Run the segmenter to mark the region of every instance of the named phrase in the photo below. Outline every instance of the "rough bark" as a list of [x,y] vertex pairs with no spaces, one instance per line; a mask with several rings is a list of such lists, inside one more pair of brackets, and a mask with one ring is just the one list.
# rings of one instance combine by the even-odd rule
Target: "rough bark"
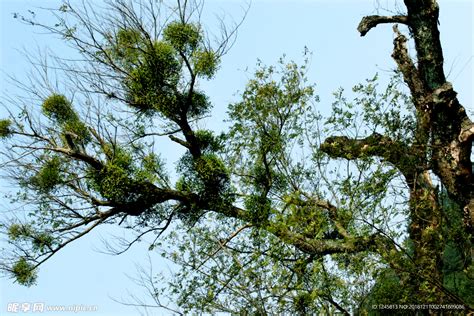
[[435,0],[404,0],[407,10],[407,15],[388,17],[374,16],[364,17],[357,28],[363,37],[370,29],[382,23],[402,23],[408,25],[416,50],[416,59],[411,59],[406,46],[408,39],[394,26],[395,37],[392,57],[409,88],[417,114],[417,126],[414,140],[410,145],[393,142],[389,137],[375,134],[363,139],[349,139],[343,136],[330,137],[322,144],[322,150],[334,157],[349,159],[356,159],[367,155],[381,157],[393,164],[404,176],[410,191],[410,217],[409,234],[414,246],[413,261],[415,268],[422,269],[409,282],[419,297],[439,303],[447,300],[443,292],[431,280],[442,282],[442,265],[443,237],[440,228],[443,215],[439,205],[436,189],[432,182],[429,171],[439,177],[450,198],[463,207],[465,230],[470,239],[465,244],[472,244],[474,217],[474,189],[472,175],[472,163],[470,159],[474,128],[463,107],[459,102],[452,86],[446,79],[443,68],[443,55],[438,27],[439,6]]

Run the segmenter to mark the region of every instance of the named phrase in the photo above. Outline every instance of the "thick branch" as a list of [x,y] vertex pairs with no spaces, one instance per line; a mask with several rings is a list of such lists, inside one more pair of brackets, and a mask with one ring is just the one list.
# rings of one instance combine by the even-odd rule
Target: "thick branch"
[[378,240],[382,237],[378,234],[374,234],[369,236],[349,238],[350,239],[336,240],[332,240],[310,239],[291,231],[285,227],[279,226],[272,226],[264,228],[286,243],[294,246],[305,253],[323,256],[324,255],[339,253],[355,253],[365,251],[375,250],[378,244]]
[[380,157],[394,165],[404,176],[409,185],[411,185],[417,172],[417,167],[423,167],[417,164],[418,158],[410,147],[400,142],[393,140],[389,137],[375,133],[363,139],[351,139],[345,136],[338,136],[328,137],[321,146],[321,150],[333,158],[343,158],[349,160],[353,160],[368,156],[375,157]]
[[383,16],[374,15],[370,16],[367,16],[363,18],[359,24],[357,29],[360,33],[361,36],[365,36],[371,29],[375,27],[379,24],[390,23],[400,23],[409,25],[408,24],[408,20],[407,16],[402,15],[390,16]]
[[333,222],[339,234],[340,234],[345,238],[350,238],[350,236],[345,227],[342,225],[338,215],[337,207],[333,205],[327,201],[319,200],[312,200],[313,203],[317,206],[328,210],[329,214],[329,216]]
[[403,163],[410,155],[408,146],[402,143],[393,140],[389,137],[375,133],[365,138],[359,139],[351,139],[345,136],[336,136],[328,137],[321,146],[321,150],[334,158],[344,158],[348,160],[352,160],[364,157],[375,156],[383,158],[401,169],[406,167]]
[[474,139],[474,123],[471,122],[470,124],[463,128],[462,129],[458,139],[461,143],[465,143],[472,142]]
[[394,48],[392,56],[397,64],[399,69],[403,75],[404,80],[407,84],[413,97],[413,101],[418,109],[423,102],[420,102],[424,94],[424,87],[423,82],[419,76],[418,70],[414,64],[408,53],[406,42],[407,42],[407,38],[399,32],[397,25],[392,28],[396,35],[394,42]]
[[179,138],[172,135],[169,135],[170,140],[179,144],[186,148],[190,149],[191,145],[190,147],[189,143]]
[[176,190],[159,188],[149,182],[139,182],[132,185],[129,190],[129,194],[137,196],[133,201],[127,202],[111,203],[115,214],[119,213],[123,213],[134,216],[138,216],[155,205],[169,201],[177,201],[188,205],[191,204],[195,204],[199,205],[201,203],[200,198],[196,194],[177,191]]
[[23,146],[18,146],[18,147],[27,149],[36,150],[52,151],[53,152],[61,153],[76,160],[84,162],[88,164],[92,167],[97,170],[102,170],[103,166],[102,162],[97,159],[86,154],[78,151],[73,150],[60,147],[54,147],[56,148],[48,147],[43,147]]
[[[232,217],[262,228],[289,245],[291,245],[304,252],[309,254],[320,255],[325,255],[337,253],[357,253],[357,252],[374,250],[377,246],[379,241],[383,237],[378,234],[374,234],[369,236],[352,237],[336,240],[325,240],[308,238],[298,233],[291,231],[287,226],[275,225],[271,222],[263,223],[252,223],[252,216],[244,210],[235,206],[231,206],[225,210],[216,210],[216,211],[230,217]],[[323,203],[319,206],[323,207]]]
[[188,145],[189,146],[184,146],[188,148],[190,153],[195,159],[200,157],[202,153],[201,154],[201,149],[195,134],[191,127],[187,118],[184,114],[178,122],[177,122],[179,126],[180,127]]
[[430,91],[434,90],[445,83],[446,79],[444,74],[443,65],[443,56],[438,27],[439,8],[436,0],[404,0],[408,13],[407,15],[410,23],[410,29],[413,35],[417,56],[418,68],[422,79],[426,88]]
[[351,237],[344,226],[339,219],[337,207],[325,200],[321,200],[316,198],[311,197],[305,201],[298,199],[293,198],[289,202],[292,204],[302,206],[313,205],[320,208],[327,210],[330,218],[334,225],[337,231],[342,237],[347,238]]

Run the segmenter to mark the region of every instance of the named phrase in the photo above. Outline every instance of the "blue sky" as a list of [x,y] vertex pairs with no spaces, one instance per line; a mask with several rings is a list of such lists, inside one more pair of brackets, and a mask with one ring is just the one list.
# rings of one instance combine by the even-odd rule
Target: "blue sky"
[[[389,25],[380,25],[364,37],[360,37],[356,29],[361,17],[374,13],[378,2],[383,7],[393,1],[355,0],[338,1],[270,0],[254,0],[245,21],[239,30],[237,41],[231,51],[223,58],[220,71],[213,80],[202,84],[202,88],[210,95],[215,107],[213,119],[208,121],[209,126],[218,128],[225,115],[227,105],[238,97],[234,94],[243,88],[252,73],[258,58],[266,64],[274,64],[285,53],[289,60],[301,61],[305,45],[313,54],[309,76],[310,81],[315,82],[321,99],[320,107],[323,112],[329,109],[332,101],[332,92],[341,86],[347,89],[378,72],[382,78],[387,78],[394,66],[391,56],[393,34]],[[64,249],[41,267],[37,286],[26,288],[13,283],[10,279],[0,278],[0,315],[6,314],[7,304],[13,302],[42,302],[48,305],[98,305],[98,312],[77,314],[104,315],[138,315],[137,311],[114,302],[111,298],[128,299],[128,292],[140,296],[146,293],[125,275],[133,276],[136,272],[135,264],[147,265],[147,255],[151,254],[154,270],[170,269],[169,263],[148,252],[146,245],[137,245],[122,256],[111,256],[96,251],[104,248],[100,238],[109,239],[123,231],[110,227],[103,227]],[[441,10],[440,27],[445,59],[445,67],[448,77],[458,92],[461,103],[473,112],[473,15],[473,3],[469,1],[439,0]],[[48,47],[60,55],[67,54],[67,50],[47,35],[38,33],[37,29],[21,24],[12,17],[12,12],[24,12],[37,6],[58,7],[59,1],[47,0],[0,0],[0,97],[16,90],[8,84],[6,74],[14,74],[23,81],[31,65],[17,51],[26,48],[34,53],[36,48]],[[238,20],[241,16],[245,1],[208,0],[204,19],[223,13]],[[0,196],[0,216],[8,209],[9,203]],[[170,162],[176,155],[172,146],[163,151],[164,157],[171,154]],[[0,179],[0,193],[7,191],[10,185]],[[4,111],[0,108],[0,116],[4,116]],[[162,310],[155,315],[165,315]],[[39,16],[48,19],[47,14]]]

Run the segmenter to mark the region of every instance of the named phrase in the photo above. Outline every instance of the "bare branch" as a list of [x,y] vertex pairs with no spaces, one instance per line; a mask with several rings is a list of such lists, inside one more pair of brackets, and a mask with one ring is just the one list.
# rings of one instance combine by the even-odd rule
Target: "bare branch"
[[389,16],[385,16],[373,15],[371,16],[367,16],[363,18],[359,24],[357,29],[360,33],[361,36],[365,36],[370,30],[380,24],[387,23],[399,23],[408,25],[408,17],[403,15]]
[[169,137],[172,141],[177,143],[181,145],[186,148],[190,149],[190,144],[187,142],[179,138],[172,135],[169,135]]

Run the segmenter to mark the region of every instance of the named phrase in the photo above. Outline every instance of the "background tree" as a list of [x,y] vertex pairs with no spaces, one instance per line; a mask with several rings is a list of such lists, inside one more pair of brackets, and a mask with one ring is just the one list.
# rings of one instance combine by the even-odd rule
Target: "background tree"
[[[168,256],[183,267],[164,291],[148,281],[159,306],[165,294],[185,312],[192,311],[274,314],[289,313],[309,314],[322,310],[352,313],[355,307],[370,309],[371,302],[410,303],[460,303],[471,309],[472,267],[472,174],[470,156],[474,128],[442,70],[443,59],[437,26],[438,7],[435,1],[405,0],[407,13],[390,17],[366,16],[358,27],[362,35],[381,23],[406,24],[416,44],[416,64],[408,55],[405,36],[395,27],[394,58],[398,66],[398,76],[380,93],[376,77],[354,88],[355,102],[348,102],[343,90],[336,92],[332,116],[324,119],[317,113],[314,87],[305,80],[306,66],[281,60],[277,66],[260,66],[242,94],[242,100],[229,106],[230,130],[220,135],[199,128],[199,121],[211,110],[206,94],[199,89],[199,80],[212,79],[236,32],[222,28],[222,37],[215,43],[211,42],[200,20],[201,3],[180,1],[175,6],[139,0],[135,1],[111,1],[106,14],[97,13],[89,3],[78,9],[67,2],[55,12],[58,21],[53,27],[22,16],[22,20],[59,35],[79,51],[83,60],[56,59],[56,65],[72,81],[62,89],[27,87],[38,107],[24,107],[0,123],[0,134],[4,140],[4,171],[22,188],[15,200],[28,206],[28,221],[11,220],[5,227],[13,246],[2,267],[24,285],[34,284],[38,267],[63,247],[103,224],[127,225],[138,237],[126,243],[123,251],[149,232],[158,235],[149,248],[158,246],[159,236],[179,246],[168,251]],[[177,167],[177,180],[167,174],[159,152],[153,149],[166,136],[185,151]],[[392,224],[402,216],[406,218],[408,234]],[[408,86],[410,98],[401,93],[400,77]]]

